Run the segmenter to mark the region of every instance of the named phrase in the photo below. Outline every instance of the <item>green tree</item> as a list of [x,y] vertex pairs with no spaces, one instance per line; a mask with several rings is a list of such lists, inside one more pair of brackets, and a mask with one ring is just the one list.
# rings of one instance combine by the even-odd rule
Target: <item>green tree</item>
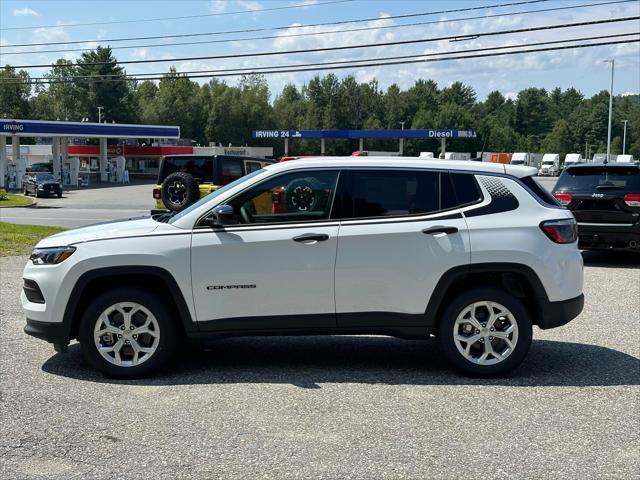
[[572,139],[571,128],[567,121],[563,119],[559,119],[555,124],[552,130],[545,138],[542,144],[543,151],[550,153],[558,153],[562,161],[567,153],[571,153],[573,150],[573,143]]
[[515,114],[516,122],[516,131],[521,134],[526,136],[531,135],[541,138],[544,134],[550,130],[549,119],[549,101],[548,99],[546,89],[528,88],[519,92],[517,97]]
[[97,107],[101,105],[104,109],[102,120],[121,122],[133,122],[137,120],[137,110],[134,96],[135,82],[127,78],[125,70],[118,64],[109,47],[97,47],[94,51],[84,52],[78,62],[76,72],[78,76],[91,78],[81,78],[76,80],[82,113],[92,121],[97,121],[99,116]]
[[17,71],[12,67],[8,65],[0,70],[0,118],[4,117],[9,118],[29,118],[29,99],[31,92],[30,78],[27,72],[23,70]]

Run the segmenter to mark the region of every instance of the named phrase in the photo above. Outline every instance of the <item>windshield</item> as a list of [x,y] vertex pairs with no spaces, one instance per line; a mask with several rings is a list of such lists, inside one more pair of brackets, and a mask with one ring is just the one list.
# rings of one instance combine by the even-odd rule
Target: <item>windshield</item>
[[36,176],[36,180],[39,182],[50,181],[54,181],[54,179],[53,175],[49,174],[39,174],[37,175]]
[[550,160],[544,160],[546,161],[542,161],[542,165],[553,165],[554,163],[554,161]]
[[171,224],[194,210],[205,204],[218,196],[240,184],[264,172],[264,169],[260,169],[255,171],[232,182],[216,190],[188,207],[184,210],[172,216],[167,222]]
[[626,167],[618,167],[599,166],[595,167],[573,167],[565,170],[559,179],[554,191],[585,191],[590,192],[601,191],[609,189],[616,190],[622,190],[635,193],[640,191],[640,168],[634,166]]
[[517,160],[512,160],[511,164],[516,165],[522,165],[524,164],[524,160],[523,160],[515,159]]

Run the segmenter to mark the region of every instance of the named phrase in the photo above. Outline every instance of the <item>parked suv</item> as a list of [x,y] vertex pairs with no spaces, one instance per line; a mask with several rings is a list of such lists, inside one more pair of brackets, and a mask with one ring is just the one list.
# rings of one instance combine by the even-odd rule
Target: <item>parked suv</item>
[[640,253],[640,165],[625,163],[609,163],[607,164],[582,164],[568,167],[559,178],[553,192],[554,196],[573,213],[578,223],[579,247],[585,249],[615,249],[632,251]]
[[198,200],[225,185],[247,174],[260,169],[275,161],[270,159],[223,155],[204,156],[200,155],[175,155],[164,157],[161,162],[157,184],[153,191],[153,195],[158,209],[167,209],[171,211],[181,211]]
[[273,164],[226,185],[181,212],[76,229],[45,238],[35,248],[25,268],[22,304],[27,318],[26,333],[47,340],[63,351],[71,339],[78,339],[86,361],[111,376],[126,377],[150,374],[167,362],[182,339],[233,335],[306,334],[378,334],[409,338],[426,338],[434,334],[445,357],[461,371],[480,376],[506,373],[524,360],[532,339],[532,324],[544,329],[561,326],[579,314],[583,306],[583,262],[576,243],[576,225],[572,214],[534,181],[535,168],[495,164],[397,158],[322,158]]
[[55,195],[59,198],[61,198],[63,193],[62,186],[54,177],[51,173],[28,173],[22,178],[23,193],[25,196],[32,194],[36,197]]

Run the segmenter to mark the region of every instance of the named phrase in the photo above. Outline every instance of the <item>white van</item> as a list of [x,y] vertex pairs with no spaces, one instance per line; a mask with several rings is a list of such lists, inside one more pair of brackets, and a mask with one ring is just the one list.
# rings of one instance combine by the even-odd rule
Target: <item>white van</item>
[[529,164],[529,153],[517,152],[512,154],[511,164],[513,165],[528,166]]
[[559,161],[559,154],[548,153],[543,155],[541,165],[538,174],[541,176],[555,176],[559,175],[560,170]]

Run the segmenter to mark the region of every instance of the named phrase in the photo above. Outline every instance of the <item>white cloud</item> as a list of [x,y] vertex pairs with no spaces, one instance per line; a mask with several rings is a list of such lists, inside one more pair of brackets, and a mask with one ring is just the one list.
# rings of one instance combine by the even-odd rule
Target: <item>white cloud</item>
[[34,10],[28,7],[23,7],[25,8],[14,9],[12,13],[13,13],[13,16],[40,16],[40,14]]
[[211,1],[208,8],[210,12],[216,14],[221,13],[225,11],[227,5],[227,1],[225,0],[211,0]]
[[260,3],[258,1],[252,0],[237,0],[237,3],[240,8],[246,10],[256,12],[263,10],[264,10],[264,6]]

